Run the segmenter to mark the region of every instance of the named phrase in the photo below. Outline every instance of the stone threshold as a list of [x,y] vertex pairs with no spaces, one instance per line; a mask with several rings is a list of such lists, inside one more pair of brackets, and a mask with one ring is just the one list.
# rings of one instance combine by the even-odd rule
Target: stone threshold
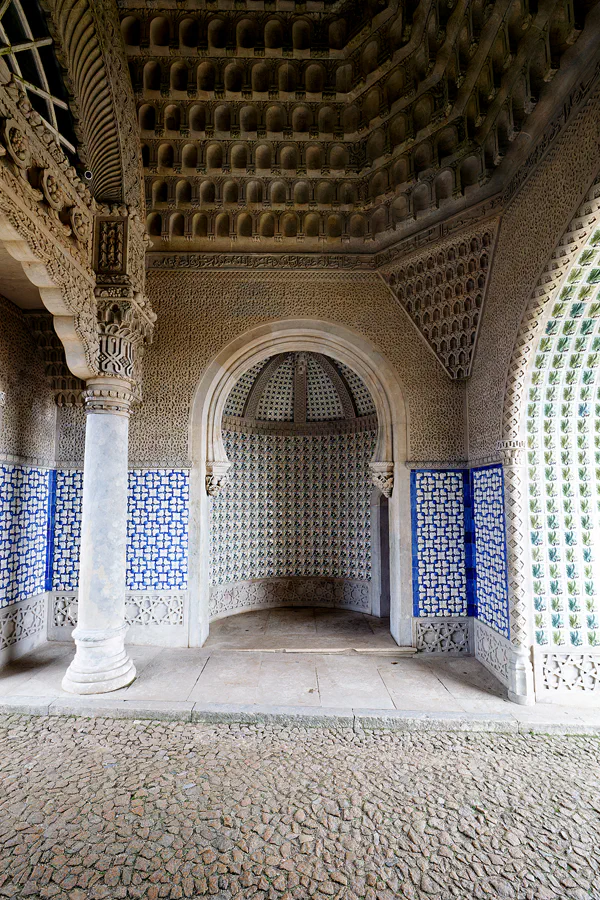
[[452,732],[567,735],[600,735],[600,715],[570,717],[567,711],[553,709],[547,713],[538,707],[516,707],[515,713],[501,714],[458,712],[439,713],[392,710],[232,704],[211,704],[188,701],[144,701],[83,698],[7,696],[0,699],[0,715],[59,716],[94,717],[213,724],[230,724],[317,727],[338,730],[352,728],[355,732],[382,729],[410,732]]

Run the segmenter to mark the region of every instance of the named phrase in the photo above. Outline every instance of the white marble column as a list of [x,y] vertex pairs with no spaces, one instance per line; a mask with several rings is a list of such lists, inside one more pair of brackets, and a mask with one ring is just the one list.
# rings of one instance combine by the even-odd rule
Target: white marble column
[[526,453],[524,440],[506,440],[498,443],[498,449],[502,458],[504,478],[510,630],[510,648],[508,656],[508,696],[511,701],[523,705],[535,703],[532,654],[532,627],[531,622],[533,602],[532,595],[528,529]]
[[137,674],[124,646],[127,627],[124,620],[126,563],[129,412],[132,398],[129,381],[117,378],[100,377],[87,382],[84,397],[87,415],[83,487],[82,524],[78,610],[78,622],[73,634],[76,645],[76,654],[63,679],[63,689],[72,693],[89,694],[109,692],[130,684]]

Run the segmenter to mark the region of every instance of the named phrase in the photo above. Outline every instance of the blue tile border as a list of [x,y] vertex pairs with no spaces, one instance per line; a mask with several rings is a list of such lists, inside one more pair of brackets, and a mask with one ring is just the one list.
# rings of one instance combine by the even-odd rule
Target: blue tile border
[[49,478],[47,536],[46,557],[45,586],[45,591],[51,591],[53,587],[53,566],[55,527],[56,505],[57,473],[54,469],[49,471]]

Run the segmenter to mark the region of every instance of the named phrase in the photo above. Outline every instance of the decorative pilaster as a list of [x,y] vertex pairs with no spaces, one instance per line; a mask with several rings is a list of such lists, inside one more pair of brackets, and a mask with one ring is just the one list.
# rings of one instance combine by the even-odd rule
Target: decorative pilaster
[[535,701],[533,678],[530,617],[529,567],[526,498],[526,450],[524,441],[512,439],[498,442],[497,447],[502,460],[505,490],[505,507],[510,626],[510,651],[508,661],[509,699],[520,704],[531,704]]

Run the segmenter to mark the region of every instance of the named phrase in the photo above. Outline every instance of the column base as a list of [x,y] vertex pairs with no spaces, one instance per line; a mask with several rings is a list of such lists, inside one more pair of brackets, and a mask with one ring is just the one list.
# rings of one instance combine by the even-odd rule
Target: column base
[[76,628],[73,633],[76,644],[76,653],[62,681],[62,689],[68,692],[85,695],[110,692],[127,686],[133,682],[136,676],[136,668],[125,650],[124,641],[127,626],[114,630],[83,630]]
[[522,648],[511,647],[508,656],[508,699],[512,702],[522,705],[533,705],[535,701],[535,694],[533,678],[533,671],[530,652]]

